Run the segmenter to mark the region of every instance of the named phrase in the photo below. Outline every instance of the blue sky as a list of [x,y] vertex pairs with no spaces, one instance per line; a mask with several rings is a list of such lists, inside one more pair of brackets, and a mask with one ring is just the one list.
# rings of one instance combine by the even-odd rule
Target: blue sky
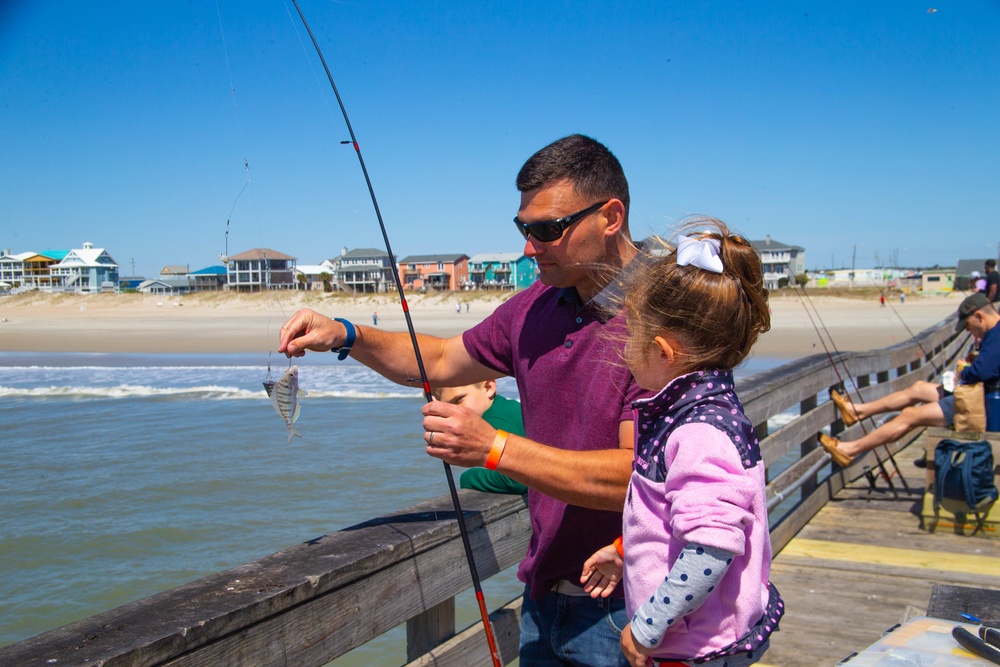
[[[902,266],[952,265],[960,258],[996,257],[1000,236],[1000,1],[902,2],[411,2],[403,0],[300,0],[351,116],[396,254],[518,252],[523,246],[511,220],[517,209],[516,172],[529,154],[556,138],[579,131],[605,142],[622,160],[632,188],[631,226],[636,237],[665,232],[690,213],[717,216],[745,235],[804,246],[808,268],[897,263]],[[155,275],[164,264],[212,265],[228,246],[229,254],[264,245],[314,264],[347,248],[382,246],[362,175],[331,91],[290,0],[0,2],[0,247],[18,251],[77,248],[84,240],[108,249],[127,274]]]

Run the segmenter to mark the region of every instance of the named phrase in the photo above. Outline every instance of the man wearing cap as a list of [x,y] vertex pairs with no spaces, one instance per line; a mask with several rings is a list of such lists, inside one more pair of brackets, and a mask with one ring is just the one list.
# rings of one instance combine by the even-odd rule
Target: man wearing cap
[[[920,426],[950,427],[954,420],[954,396],[946,393],[941,384],[919,381],[905,389],[867,403],[854,403],[834,390],[831,397],[838,408],[843,422],[847,427],[860,420],[882,413],[901,410],[899,415],[861,438],[853,441],[842,441],[820,433],[820,442],[838,466],[847,467],[854,458],[877,447],[897,440],[914,428]],[[1000,320],[1000,316],[985,294],[975,293],[965,299],[959,307],[956,331],[968,330],[980,343],[980,351],[974,362],[962,369],[958,378],[963,385],[984,382],[988,385],[997,383],[1000,378],[1000,327],[995,326]]]

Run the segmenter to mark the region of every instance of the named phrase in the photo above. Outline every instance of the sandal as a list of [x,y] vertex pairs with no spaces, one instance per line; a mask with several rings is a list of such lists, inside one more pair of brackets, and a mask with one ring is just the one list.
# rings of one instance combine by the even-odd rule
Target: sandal
[[830,397],[837,407],[840,414],[841,419],[845,426],[850,426],[858,422],[859,419],[854,410],[853,405],[849,399],[836,390],[831,390]]
[[819,440],[821,445],[830,455],[834,463],[840,467],[845,469],[850,466],[853,458],[845,454],[838,449],[840,442],[838,439],[823,434],[819,434]]

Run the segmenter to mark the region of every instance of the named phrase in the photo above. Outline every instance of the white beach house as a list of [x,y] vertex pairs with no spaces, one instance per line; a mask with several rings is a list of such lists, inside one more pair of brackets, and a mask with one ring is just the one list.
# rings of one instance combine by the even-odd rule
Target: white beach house
[[94,248],[92,243],[86,241],[81,248],[70,250],[60,262],[49,267],[54,290],[90,293],[105,291],[117,291],[119,266],[104,248]]

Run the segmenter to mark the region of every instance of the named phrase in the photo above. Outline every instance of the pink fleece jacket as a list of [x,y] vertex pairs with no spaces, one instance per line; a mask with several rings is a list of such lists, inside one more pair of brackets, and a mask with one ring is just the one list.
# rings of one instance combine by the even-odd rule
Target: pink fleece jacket
[[[671,624],[654,658],[684,660],[706,656],[731,646],[759,624],[769,603],[769,572],[771,552],[765,495],[765,472],[756,440],[733,390],[731,373],[724,372],[693,374],[676,379],[655,397],[635,402],[636,446],[635,465],[623,518],[626,606],[630,616],[656,591],[687,542],[716,547],[736,554],[726,575],[700,608]],[[766,620],[757,628],[762,642],[777,624]],[[780,617],[780,595],[771,600],[774,620]]]

